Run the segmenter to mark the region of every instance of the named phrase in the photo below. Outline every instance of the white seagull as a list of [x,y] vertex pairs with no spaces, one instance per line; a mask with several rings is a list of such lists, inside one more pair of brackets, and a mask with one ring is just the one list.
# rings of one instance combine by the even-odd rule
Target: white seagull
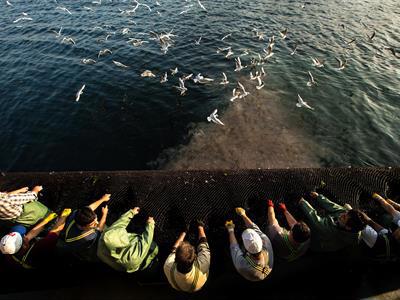
[[218,84],[222,85],[226,85],[229,84],[229,80],[228,82],[227,77],[225,73],[223,71],[222,73],[223,77],[222,81]]
[[340,59],[336,57],[335,58],[338,62],[339,65],[338,68],[335,69],[339,70],[343,70],[345,67],[347,63],[347,60],[344,60],[344,62]]
[[311,57],[312,61],[312,66],[318,67],[319,68],[324,67],[323,62],[321,61],[317,58],[315,58]]
[[313,108],[309,105],[308,104],[308,103],[303,100],[299,94],[298,95],[298,103],[296,103],[296,106],[299,108],[303,107],[307,108],[311,110],[314,110],[314,108]]
[[89,58],[87,59],[88,58],[84,58],[80,61],[84,64],[94,64],[97,62],[94,60]]
[[309,79],[308,83],[307,81],[307,86],[311,87],[312,86],[316,84],[315,80],[314,80],[313,76],[310,71],[308,71]]
[[59,6],[55,8],[66,12],[70,14],[71,16],[72,14],[67,8],[62,6]]
[[187,89],[184,84],[184,82],[182,78],[179,78],[179,86],[174,86],[179,92],[180,90],[180,94],[181,96],[185,95],[185,94],[187,90]]
[[197,40],[195,40],[195,44],[198,45],[200,45],[200,42],[202,38],[202,36],[199,36],[201,37]]
[[282,39],[286,39],[288,30],[286,27],[284,30],[280,32],[280,34],[282,38]]
[[220,125],[224,126],[224,123],[220,120],[218,118],[218,113],[217,115],[218,110],[216,109],[210,114],[211,115],[207,117],[207,121],[209,122],[213,122]]
[[168,81],[168,77],[167,79],[168,75],[166,71],[162,77],[161,76],[160,83],[164,83]]
[[258,78],[257,76],[258,84],[256,87],[257,90],[259,90],[263,88],[265,84],[264,83],[261,79],[260,75]]
[[173,76],[178,73],[178,68],[177,67],[174,69],[170,69],[171,73],[172,77]]
[[224,40],[232,35],[232,33],[230,33],[221,38],[221,41],[225,41]]
[[156,75],[155,75],[149,70],[145,70],[145,71],[141,73],[141,77],[156,77]]
[[244,98],[250,94],[250,93],[246,91],[243,85],[239,82],[238,83],[238,84],[240,88],[242,91],[241,96],[240,94],[239,98]]
[[234,88],[232,92],[232,97],[230,99],[231,103],[232,102],[237,99],[239,99],[240,93],[240,91],[235,88]]
[[245,68],[245,67],[242,66],[241,62],[240,57],[236,57],[238,58],[235,58],[236,67],[234,71],[236,72],[241,70]]
[[130,67],[120,62],[113,60],[111,61],[117,66],[123,68],[128,68]]
[[100,50],[98,54],[98,59],[100,56],[104,56],[108,54],[112,54],[112,51],[109,49],[102,49],[104,50]]
[[76,98],[75,101],[77,102],[79,101],[84,89],[85,89],[85,84],[83,84],[83,85],[80,89],[76,94]]

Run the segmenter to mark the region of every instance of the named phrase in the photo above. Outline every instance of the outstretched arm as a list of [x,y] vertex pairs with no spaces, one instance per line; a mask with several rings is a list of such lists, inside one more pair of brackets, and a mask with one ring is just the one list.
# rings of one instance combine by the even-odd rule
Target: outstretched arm
[[41,221],[35,226],[25,235],[25,239],[29,241],[38,236],[42,231],[47,224],[55,218],[57,217],[57,214],[55,213],[51,213],[45,218]]
[[109,201],[110,199],[111,194],[106,194],[104,195],[98,200],[92,203],[87,207],[89,207],[94,211],[103,203]]
[[378,201],[384,210],[388,213],[393,216],[396,215],[397,211],[396,210],[393,206],[392,204],[387,201],[382,197],[379,194],[375,193],[372,196],[372,198]]
[[176,250],[183,241],[186,235],[186,232],[181,232],[178,238],[174,244],[172,248],[173,251]]
[[23,193],[25,193],[29,191],[29,188],[28,187],[24,187],[10,192],[7,192],[8,195],[13,195]]
[[102,208],[102,216],[99,223],[98,228],[98,230],[102,232],[103,231],[106,224],[106,221],[108,213],[108,207],[106,204],[106,206]]
[[388,198],[385,200],[392,205],[397,211],[400,211],[400,204],[399,204],[392,200]]
[[268,225],[279,224],[275,216],[274,205],[272,201],[273,200],[268,200],[267,203],[267,211],[268,221]]
[[319,194],[316,192],[311,192],[310,194],[312,198],[316,199],[323,209],[325,209],[327,212],[332,213],[343,211],[345,210],[342,206],[331,201],[327,198],[321,194]]
[[287,209],[284,203],[280,203],[280,208],[281,208],[283,212],[287,222],[290,228],[294,228],[293,227],[297,222],[297,221]]

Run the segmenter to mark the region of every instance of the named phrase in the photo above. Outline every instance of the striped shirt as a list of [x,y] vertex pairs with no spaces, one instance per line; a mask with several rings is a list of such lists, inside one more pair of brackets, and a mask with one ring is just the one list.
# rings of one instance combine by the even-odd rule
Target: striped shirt
[[14,194],[0,193],[0,220],[10,220],[18,218],[22,214],[23,210],[23,204],[34,201],[38,199],[37,194],[33,192],[25,192],[27,193]]

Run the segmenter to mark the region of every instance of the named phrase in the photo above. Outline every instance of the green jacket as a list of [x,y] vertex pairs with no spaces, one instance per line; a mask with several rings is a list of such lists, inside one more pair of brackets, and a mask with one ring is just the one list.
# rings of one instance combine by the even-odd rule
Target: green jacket
[[306,216],[308,221],[307,223],[311,230],[311,249],[315,251],[324,252],[336,251],[344,248],[348,246],[353,246],[357,245],[359,239],[360,233],[349,232],[339,227],[337,223],[337,219],[340,214],[347,211],[344,207],[332,202],[321,194],[316,198],[316,202],[326,211],[325,217],[319,216],[317,212],[308,202],[303,199],[300,203],[302,209]]
[[155,227],[154,223],[147,223],[143,234],[129,233],[126,229],[134,215],[130,209],[108,228],[103,232],[98,243],[97,254],[100,260],[107,264],[115,270],[130,273],[147,268],[158,253],[158,246],[153,242],[154,228]]

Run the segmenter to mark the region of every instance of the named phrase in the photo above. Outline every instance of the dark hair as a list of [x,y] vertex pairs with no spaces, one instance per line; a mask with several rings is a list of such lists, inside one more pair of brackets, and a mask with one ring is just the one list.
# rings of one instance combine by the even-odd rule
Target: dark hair
[[356,209],[352,209],[347,212],[348,218],[347,223],[346,221],[346,226],[350,227],[350,230],[353,232],[358,232],[362,230],[365,226],[365,221],[363,215],[360,210]]
[[301,221],[302,222],[298,222],[291,228],[293,238],[296,242],[301,243],[302,243],[306,241],[310,238],[310,229],[307,224]]
[[191,271],[193,263],[196,257],[195,249],[194,248],[189,242],[183,241],[180,245],[176,250],[176,254],[175,261],[177,264],[177,270],[181,273],[185,274]]
[[77,212],[74,219],[77,225],[82,226],[86,226],[93,222],[96,218],[97,216],[93,210],[89,207],[84,207],[82,208],[77,210]]

